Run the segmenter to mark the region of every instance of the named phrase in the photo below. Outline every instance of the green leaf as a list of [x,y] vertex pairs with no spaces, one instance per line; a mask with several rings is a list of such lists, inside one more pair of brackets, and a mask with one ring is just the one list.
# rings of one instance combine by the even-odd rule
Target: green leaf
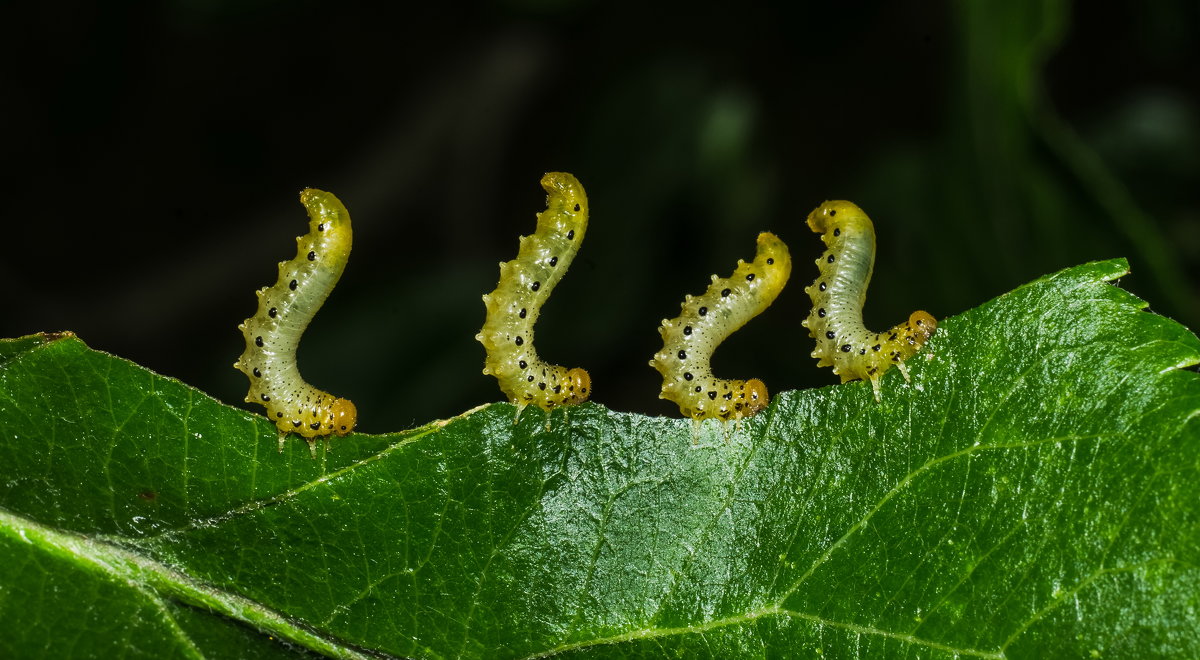
[[68,334],[0,341],[0,656],[293,657],[312,651],[338,657],[540,657],[548,654],[740,658],[765,656],[1194,657],[1200,654],[1198,431],[1200,380],[1185,367],[1200,362],[1200,340],[1110,282],[1127,272],[1119,260],[1089,264],[1049,276],[944,322],[926,350],[910,361],[912,385],[890,372],[880,405],[863,382],[780,394],[766,413],[735,426],[623,414],[590,403],[550,417],[497,403],[402,434],[337,438],[312,457],[304,443],[291,439],[280,454],[270,421],[86,346]]

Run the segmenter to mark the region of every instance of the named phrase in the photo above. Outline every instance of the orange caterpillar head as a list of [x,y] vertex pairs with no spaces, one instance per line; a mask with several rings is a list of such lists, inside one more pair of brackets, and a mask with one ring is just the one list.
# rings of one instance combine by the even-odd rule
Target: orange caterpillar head
[[752,379],[747,381],[745,385],[746,400],[746,416],[756,414],[767,407],[769,403],[769,393],[763,381],[759,379]]
[[914,330],[918,344],[924,344],[932,335],[936,329],[938,324],[936,319],[926,311],[922,310],[917,310],[910,315],[909,324]]
[[566,373],[567,395],[563,402],[566,405],[574,405],[585,401],[589,398],[591,386],[590,379],[590,374],[585,370],[581,368],[571,368]]
[[333,433],[338,436],[342,436],[346,435],[352,431],[356,425],[357,417],[356,407],[350,400],[342,398],[338,398],[331,405],[330,412],[333,428]]

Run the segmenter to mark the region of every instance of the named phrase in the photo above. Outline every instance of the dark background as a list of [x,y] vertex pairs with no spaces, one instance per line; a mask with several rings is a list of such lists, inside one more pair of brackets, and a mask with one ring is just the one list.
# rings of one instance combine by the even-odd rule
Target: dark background
[[549,169],[574,172],[588,191],[593,216],[581,254],[541,315],[536,344],[545,359],[592,371],[596,400],[616,409],[675,415],[675,405],[657,399],[658,375],[646,362],[661,345],[656,328],[683,300],[752,255],[757,231],[774,230],[790,245],[795,264],[792,281],[775,305],[726,342],[714,359],[719,376],[763,378],[773,392],[836,382],[809,357],[813,343],[802,326],[821,242],[802,222],[823,199],[853,199],[874,218],[881,245],[865,316],[879,330],[919,307],[945,319],[1048,272],[1095,259],[1127,256],[1134,273],[1121,281],[1162,313],[1197,327],[1200,269],[1200,6],[1191,1],[1072,3],[1054,1],[786,3],[716,7],[518,0],[476,6],[362,7],[349,2],[197,1],[6,7],[3,75],[5,134],[1,337],[68,328],[90,343],[242,406],[246,378],[230,367],[244,347],[236,325],[255,310],[254,290],[274,282],[276,262],[295,256],[293,237],[308,230],[296,193],[306,185],[333,191],[352,212],[356,241],[348,270],[301,344],[302,372],[311,383],[358,402],[361,431],[395,431],[501,398],[474,337],[484,319],[482,301],[545,202],[537,180]]

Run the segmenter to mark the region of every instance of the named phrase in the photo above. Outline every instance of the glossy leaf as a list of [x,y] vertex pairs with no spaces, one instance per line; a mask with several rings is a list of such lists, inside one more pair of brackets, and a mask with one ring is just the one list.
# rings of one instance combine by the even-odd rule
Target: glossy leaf
[[530,408],[513,424],[514,407],[496,403],[401,434],[336,439],[313,456],[294,438],[280,454],[271,422],[59,334],[0,343],[0,656],[289,657],[314,652],[339,657],[541,657],[547,655],[637,657],[890,656],[943,657],[1190,657],[1200,654],[1198,548],[1200,381],[1187,367],[1200,361],[1200,340],[1110,282],[1126,273],[1124,261],[1108,261],[1063,270],[943,322],[924,352],[910,360],[911,386],[894,370],[883,379],[883,402],[876,404],[865,382],[782,393],[761,416],[731,426],[618,413],[590,403],[546,416]]

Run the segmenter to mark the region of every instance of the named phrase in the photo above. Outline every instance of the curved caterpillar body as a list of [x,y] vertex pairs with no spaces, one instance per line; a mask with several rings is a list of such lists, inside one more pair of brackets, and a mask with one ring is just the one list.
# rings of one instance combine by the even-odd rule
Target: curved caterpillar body
[[876,401],[881,400],[880,379],[892,365],[897,365],[907,381],[908,374],[903,361],[914,355],[936,330],[937,320],[925,311],[913,311],[908,321],[883,332],[872,332],[863,326],[862,311],[875,259],[875,235],[872,222],[859,207],[848,201],[828,201],[815,209],[807,218],[807,225],[820,236],[828,248],[816,262],[820,273],[815,282],[805,290],[813,301],[813,311],[803,323],[817,342],[812,356],[818,359],[818,366],[831,366],[843,382],[858,379],[870,379]]
[[341,436],[350,432],[356,424],[356,409],[353,403],[315,388],[304,381],[297,368],[296,351],[300,337],[341,276],[350,253],[352,236],[349,213],[333,194],[306,188],[299,197],[311,217],[309,234],[297,238],[298,254],[293,260],[279,263],[279,279],[276,285],[256,291],[259,302],[257,312],[238,327],[246,339],[246,349],[234,366],[249,377],[250,386],[246,401],[263,405],[281,433],[297,433],[307,439],[333,434]]
[[475,337],[488,351],[483,373],[495,376],[508,399],[520,408],[532,403],[547,411],[557,406],[581,403],[587,399],[591,389],[588,371],[550,364],[540,359],[534,347],[534,327],[543,304],[569,267],[584,237],[588,220],[588,205],[584,189],[575,177],[568,173],[552,172],[544,175],[540,183],[548,194],[546,210],[537,215],[537,228],[534,234],[520,237],[519,252],[515,260],[500,264],[500,277],[496,290],[483,296],[487,312],[484,327]]
[[779,294],[790,276],[791,260],[787,246],[773,234],[764,232],[758,236],[756,258],[750,263],[739,260],[737,268],[729,278],[721,279],[713,274],[712,282],[703,295],[686,297],[679,317],[663,321],[659,330],[665,346],[649,363],[664,376],[660,398],[670,400],[679,405],[682,414],[698,420],[711,417],[727,420],[751,416],[765,408],[769,401],[769,393],[761,380],[728,380],[716,378],[711,372],[710,359],[717,346],[731,334],[767,308]]

